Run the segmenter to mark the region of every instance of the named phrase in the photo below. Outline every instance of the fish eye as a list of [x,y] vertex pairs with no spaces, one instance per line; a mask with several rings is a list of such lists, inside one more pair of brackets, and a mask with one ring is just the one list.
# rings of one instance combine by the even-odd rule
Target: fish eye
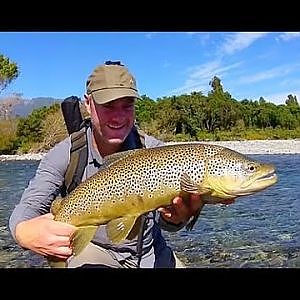
[[249,171],[254,172],[256,169],[257,168],[253,165],[249,165],[248,168]]
[[242,169],[247,172],[251,172],[252,173],[256,171],[256,165],[252,163],[245,163],[244,165],[243,163]]

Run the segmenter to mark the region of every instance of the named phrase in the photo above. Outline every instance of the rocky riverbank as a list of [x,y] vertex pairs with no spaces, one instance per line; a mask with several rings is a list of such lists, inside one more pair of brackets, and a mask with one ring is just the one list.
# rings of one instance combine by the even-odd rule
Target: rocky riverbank
[[300,139],[295,140],[260,140],[238,141],[208,141],[203,143],[213,144],[223,146],[244,154],[300,154]]
[[41,160],[45,153],[27,153],[29,154],[17,155],[0,155],[0,161],[15,160]]
[[219,145],[230,148],[241,153],[248,154],[300,154],[300,139],[295,140],[262,140],[240,141],[231,141],[209,142],[210,143]]
[[[209,141],[204,143],[214,144],[224,146],[244,154],[300,154],[300,138],[295,140],[262,140],[240,141],[214,141],[216,142]],[[46,153],[31,153],[33,154],[15,155],[0,155],[0,161],[15,160],[40,160]]]

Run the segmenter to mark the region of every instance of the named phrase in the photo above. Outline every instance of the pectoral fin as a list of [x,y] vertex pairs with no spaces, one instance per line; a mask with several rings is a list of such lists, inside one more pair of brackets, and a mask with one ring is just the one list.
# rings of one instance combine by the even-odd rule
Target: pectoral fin
[[92,239],[97,229],[97,226],[85,226],[83,227],[78,227],[73,236],[72,249],[73,247],[73,255],[78,255],[87,245]]
[[[187,205],[188,203],[189,205],[189,198],[191,193],[202,195],[207,194],[211,192],[210,190],[202,186],[197,185],[190,177],[190,176],[185,173],[183,173],[181,177],[180,183],[181,191],[182,189],[181,196]],[[194,216],[192,216],[186,227],[187,230],[192,230],[197,220],[202,209],[204,204],[197,210],[197,211]]]
[[184,173],[181,175],[180,182],[180,187],[182,191],[189,193],[205,194],[210,192],[210,190],[201,186],[197,185],[190,177],[188,174]]
[[112,220],[106,224],[106,226],[107,234],[110,240],[114,243],[119,243],[126,239],[133,227],[138,217],[137,215],[132,215],[134,216],[130,216],[122,217]]

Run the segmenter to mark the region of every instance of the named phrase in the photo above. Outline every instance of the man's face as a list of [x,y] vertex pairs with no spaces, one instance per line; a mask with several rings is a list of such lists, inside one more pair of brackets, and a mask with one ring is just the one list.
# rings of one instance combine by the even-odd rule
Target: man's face
[[134,123],[135,117],[135,99],[132,97],[128,97],[120,98],[104,104],[97,104],[90,95],[86,100],[85,104],[88,111],[90,113],[93,126],[93,130],[96,130],[97,134],[102,141],[106,144],[119,144],[123,143],[127,136],[130,132]]

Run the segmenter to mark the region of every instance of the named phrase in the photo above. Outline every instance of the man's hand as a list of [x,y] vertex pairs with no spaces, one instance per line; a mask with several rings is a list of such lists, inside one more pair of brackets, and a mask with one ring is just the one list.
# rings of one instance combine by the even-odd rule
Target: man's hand
[[189,201],[184,201],[182,197],[175,197],[172,202],[172,205],[170,205],[166,207],[162,207],[158,208],[158,210],[161,214],[162,217],[168,222],[174,223],[175,224],[179,224],[183,222],[185,223],[186,222],[193,216],[198,212],[200,212],[204,205],[204,203],[201,199],[200,195],[196,194],[191,194],[188,200]]
[[29,249],[41,255],[46,256],[54,256],[63,260],[65,260],[72,255],[71,242],[72,236],[77,228],[66,223],[60,222],[53,220],[54,216],[50,213],[19,223],[16,228],[16,238],[20,245],[25,248]]

